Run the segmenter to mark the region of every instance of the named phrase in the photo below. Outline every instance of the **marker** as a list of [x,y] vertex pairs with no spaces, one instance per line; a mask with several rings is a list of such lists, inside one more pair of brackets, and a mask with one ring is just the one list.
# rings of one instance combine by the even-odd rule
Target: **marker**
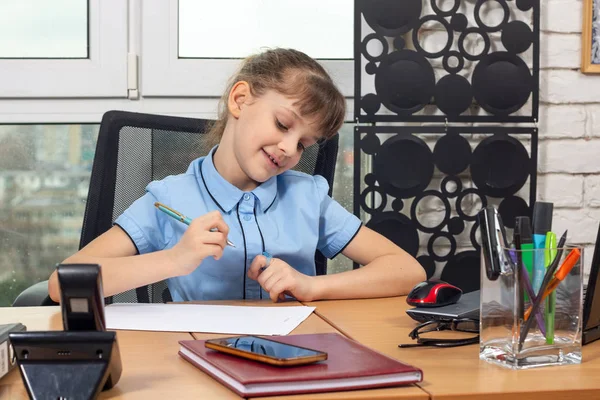
[[545,241],[547,232],[550,232],[552,228],[552,223],[553,203],[539,201],[534,204],[533,213],[533,243],[536,250],[534,255],[533,266],[533,289],[538,295],[546,272],[545,257],[544,251],[545,249]]

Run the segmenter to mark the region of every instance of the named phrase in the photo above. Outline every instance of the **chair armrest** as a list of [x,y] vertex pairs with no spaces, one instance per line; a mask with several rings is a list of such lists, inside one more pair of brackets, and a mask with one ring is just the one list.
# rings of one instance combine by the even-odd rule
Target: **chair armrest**
[[48,281],[46,280],[33,285],[29,287],[19,294],[12,304],[13,307],[37,306],[54,305],[58,304],[50,299],[48,292]]

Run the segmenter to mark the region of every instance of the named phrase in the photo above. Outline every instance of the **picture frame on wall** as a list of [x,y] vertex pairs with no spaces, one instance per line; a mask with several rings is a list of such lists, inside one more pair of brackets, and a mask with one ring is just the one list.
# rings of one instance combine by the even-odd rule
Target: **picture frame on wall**
[[595,74],[600,73],[600,0],[584,0],[583,9],[582,42],[581,72],[588,74]]

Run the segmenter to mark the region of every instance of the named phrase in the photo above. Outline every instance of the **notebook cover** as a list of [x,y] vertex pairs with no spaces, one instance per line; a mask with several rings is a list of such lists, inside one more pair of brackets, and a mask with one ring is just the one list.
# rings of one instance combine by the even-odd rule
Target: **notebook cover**
[[[276,392],[268,391],[250,394],[251,396],[278,395],[296,393],[307,393],[353,389],[360,389],[404,385],[422,381],[422,370],[386,356],[350,339],[336,333],[312,334],[283,336],[267,339],[328,352],[328,359],[314,364],[291,367],[278,367],[205,348],[204,340],[191,340],[179,341],[180,345],[195,354],[243,385],[298,383],[313,383],[309,386],[294,390],[286,389]],[[401,373],[403,375],[384,382],[363,382],[356,386],[341,382],[336,387],[328,388],[319,387],[319,383],[336,379],[356,378],[358,381],[365,377],[376,377]],[[235,389],[195,362],[180,351],[179,355],[242,396],[249,395]],[[408,375],[414,375],[411,379],[404,381]]]

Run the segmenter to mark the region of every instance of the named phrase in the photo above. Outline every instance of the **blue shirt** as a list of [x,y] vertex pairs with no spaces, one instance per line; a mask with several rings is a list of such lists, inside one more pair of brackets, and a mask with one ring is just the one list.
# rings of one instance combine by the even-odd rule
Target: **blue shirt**
[[275,258],[280,258],[303,274],[315,276],[314,250],[319,249],[327,258],[332,258],[342,251],[357,233],[361,225],[360,220],[328,196],[328,182],[321,176],[314,176],[290,170],[271,178],[250,192],[244,192],[225,180],[215,168],[212,157],[216,147],[206,156],[194,160],[184,174],[167,177],[163,180],[151,182],[146,188],[146,194],[134,202],[114,223],[126,231],[141,254],[172,248],[181,238],[187,226],[155,208],[154,203],[158,201],[193,219],[214,210],[219,210],[230,230],[227,238],[237,247],[226,246],[220,261],[208,256],[190,275],[168,278],[167,283],[174,301],[269,298],[257,282],[247,277],[247,271],[255,257],[266,250]]

